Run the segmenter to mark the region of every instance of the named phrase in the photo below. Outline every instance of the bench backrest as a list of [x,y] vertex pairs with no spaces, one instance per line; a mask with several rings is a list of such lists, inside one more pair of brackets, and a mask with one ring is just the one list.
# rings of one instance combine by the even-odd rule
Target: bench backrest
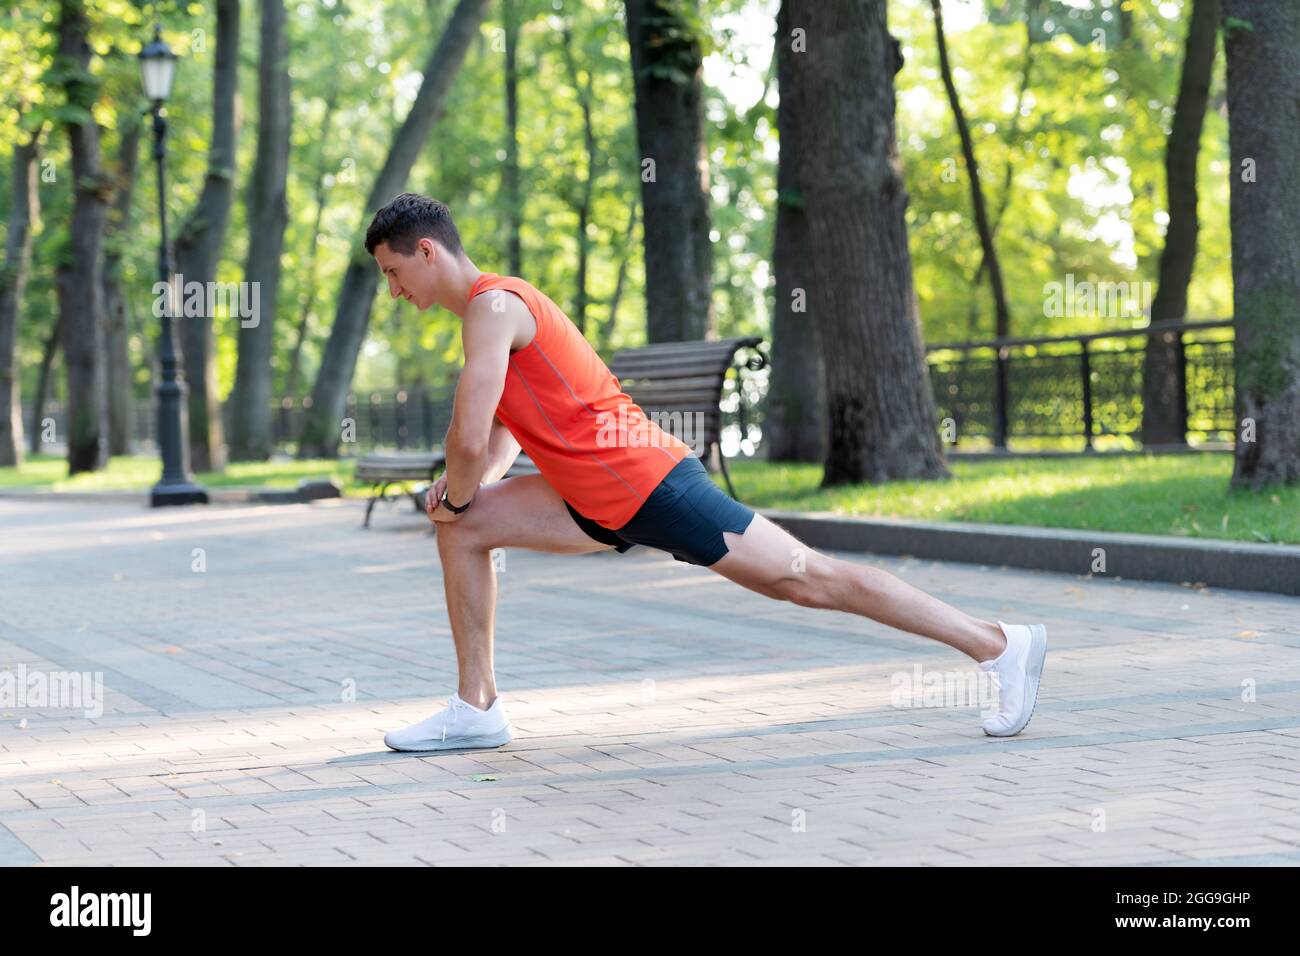
[[621,351],[612,356],[609,367],[623,389],[657,425],[694,448],[702,457],[712,443],[720,441],[722,418],[719,406],[728,369],[733,365],[735,353],[740,349],[756,347],[762,340],[756,336],[726,339],[665,343]]

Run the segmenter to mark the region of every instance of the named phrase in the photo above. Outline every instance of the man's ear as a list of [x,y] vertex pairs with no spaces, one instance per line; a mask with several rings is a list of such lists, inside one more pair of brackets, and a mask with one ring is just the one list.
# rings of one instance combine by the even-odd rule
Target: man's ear
[[425,253],[425,257],[426,261],[431,263],[437,258],[437,249],[433,241],[427,238],[422,238],[419,242],[419,247],[421,251]]

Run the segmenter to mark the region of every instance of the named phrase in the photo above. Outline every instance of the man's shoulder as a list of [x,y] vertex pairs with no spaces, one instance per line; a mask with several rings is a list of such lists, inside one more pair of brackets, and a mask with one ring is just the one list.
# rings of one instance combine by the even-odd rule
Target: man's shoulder
[[533,339],[537,320],[529,306],[518,292],[505,288],[487,288],[472,299],[466,312],[464,326],[489,326],[494,330],[510,333],[512,351],[525,347]]

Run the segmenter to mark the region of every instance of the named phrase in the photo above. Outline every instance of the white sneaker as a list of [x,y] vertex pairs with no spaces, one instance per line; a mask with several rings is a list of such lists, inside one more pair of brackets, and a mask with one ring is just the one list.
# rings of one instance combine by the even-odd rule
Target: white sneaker
[[399,751],[434,751],[471,748],[488,748],[500,746],[511,741],[512,735],[509,721],[499,695],[488,709],[482,710],[473,706],[454,693],[448,700],[448,706],[437,714],[409,727],[386,734],[383,741],[389,748]]
[[1019,733],[1029,722],[1034,708],[1046,654],[1046,631],[1043,625],[1012,625],[997,621],[1007,640],[1007,646],[999,657],[989,661],[979,662],[980,669],[991,674],[993,681],[999,689],[999,709],[997,714],[983,721],[984,733],[994,736],[1012,736]]

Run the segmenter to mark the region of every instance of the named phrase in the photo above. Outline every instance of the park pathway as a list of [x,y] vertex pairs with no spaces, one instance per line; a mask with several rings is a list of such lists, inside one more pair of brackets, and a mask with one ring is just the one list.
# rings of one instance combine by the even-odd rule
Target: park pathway
[[[500,750],[426,755],[389,752],[381,735],[437,711],[457,684],[436,548],[425,518],[406,507],[378,510],[372,529],[361,531],[359,502],[152,511],[136,503],[0,500],[0,685],[11,692],[0,704],[0,865],[504,864],[867,864],[1300,864],[1300,602],[1286,597],[889,558],[878,565],[986,619],[1048,622],[1050,650],[1037,711],[1018,738],[985,737],[977,699],[897,696],[908,683],[970,691],[975,664],[942,646],[848,615],[777,603],[646,548],[573,557],[502,551],[495,665],[516,739]],[[60,698],[56,709],[16,697],[59,671],[102,675],[102,699]]]

